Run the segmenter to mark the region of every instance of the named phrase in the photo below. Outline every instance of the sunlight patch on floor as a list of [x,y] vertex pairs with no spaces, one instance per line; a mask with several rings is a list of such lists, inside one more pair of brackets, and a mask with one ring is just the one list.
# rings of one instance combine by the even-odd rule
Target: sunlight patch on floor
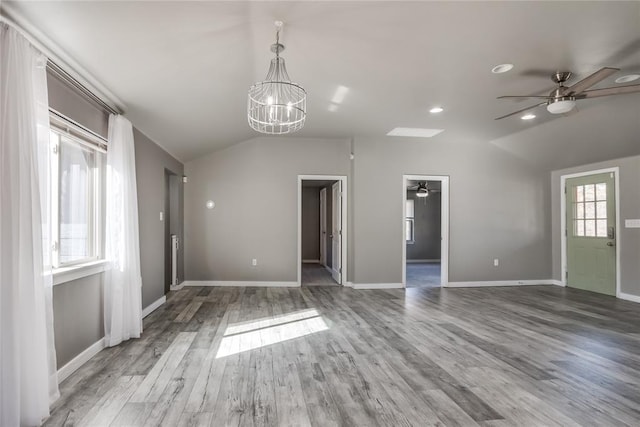
[[227,328],[216,355],[216,359],[271,345],[308,335],[330,329],[315,309],[310,309],[245,323],[232,325]]

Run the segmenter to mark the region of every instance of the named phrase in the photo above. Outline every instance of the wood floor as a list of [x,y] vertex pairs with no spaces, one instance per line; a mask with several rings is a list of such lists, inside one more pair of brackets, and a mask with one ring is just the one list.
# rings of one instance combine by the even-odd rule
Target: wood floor
[[605,296],[552,286],[531,286],[510,288],[428,289],[361,291],[345,288],[188,288],[169,294],[167,303],[145,319],[144,337],[101,352],[61,384],[61,395],[46,425],[181,426],[263,425],[282,426],[472,426],[597,426],[640,426],[640,305]]
[[406,263],[406,288],[423,287],[439,287],[441,283],[441,266],[439,262],[427,262],[423,263]]
[[303,263],[301,267],[301,282],[302,286],[339,286],[333,278],[330,272],[323,265],[314,263]]

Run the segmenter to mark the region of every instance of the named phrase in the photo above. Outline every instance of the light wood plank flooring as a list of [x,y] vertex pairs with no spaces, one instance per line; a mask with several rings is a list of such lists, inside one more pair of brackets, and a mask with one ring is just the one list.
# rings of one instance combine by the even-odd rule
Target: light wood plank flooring
[[188,288],[168,294],[168,303],[145,319],[144,337],[101,352],[61,384],[61,394],[46,425],[181,426],[429,426],[434,425],[459,426],[601,426],[640,425],[640,305],[605,296],[551,286],[531,286],[510,288],[428,289],[361,291],[345,288]]
[[406,285],[408,288],[421,287],[439,287],[441,282],[441,266],[439,262],[431,262],[427,263],[406,263]]
[[302,286],[339,286],[333,278],[331,274],[323,265],[314,263],[303,263],[301,267],[301,278]]

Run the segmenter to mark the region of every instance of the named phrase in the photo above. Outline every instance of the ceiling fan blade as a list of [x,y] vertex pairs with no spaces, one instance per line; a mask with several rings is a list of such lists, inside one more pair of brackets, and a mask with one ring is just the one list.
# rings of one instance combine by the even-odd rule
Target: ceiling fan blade
[[573,85],[567,89],[566,94],[574,96],[579,94],[618,71],[620,70],[616,68],[605,67],[583,79]]
[[543,105],[546,105],[546,102],[542,102],[544,103],[540,103],[511,113],[497,118],[494,120],[499,120],[505,118],[524,112],[531,109],[536,108]]
[[550,99],[553,97],[547,96],[534,96],[528,95],[516,96],[512,96],[509,95],[505,96],[501,96],[497,97],[497,99],[514,98],[535,98],[546,99]]
[[608,88],[596,89],[584,92],[575,97],[579,99],[588,98],[592,98],[604,96],[615,95],[640,92],[640,84],[636,85],[632,85],[613,87]]

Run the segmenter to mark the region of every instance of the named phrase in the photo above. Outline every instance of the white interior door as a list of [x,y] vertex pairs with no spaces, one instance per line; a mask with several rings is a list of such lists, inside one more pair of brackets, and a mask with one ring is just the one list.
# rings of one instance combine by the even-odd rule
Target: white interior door
[[341,248],[342,237],[342,199],[341,182],[339,181],[332,185],[332,228],[331,232],[332,256],[332,278],[339,284],[341,284],[341,263],[342,257]]
[[326,236],[327,231],[326,216],[326,205],[327,189],[323,187],[320,191],[320,216],[319,214],[320,222],[320,264],[326,267],[327,263],[326,255],[327,241]]

